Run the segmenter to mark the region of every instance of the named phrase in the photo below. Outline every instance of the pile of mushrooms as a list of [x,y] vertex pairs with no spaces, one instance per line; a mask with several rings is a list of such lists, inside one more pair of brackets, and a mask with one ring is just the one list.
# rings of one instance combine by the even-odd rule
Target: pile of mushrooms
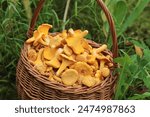
[[101,83],[104,79],[110,75],[110,70],[113,65],[112,56],[108,54],[107,49],[107,45],[103,44],[98,48],[94,48],[90,45],[89,44],[84,37],[88,34],[87,30],[82,31],[80,30],[76,30],[70,29],[67,31],[68,30],[64,30],[60,33],[54,34],[50,34],[48,30],[52,28],[52,25],[46,24],[41,24],[34,32],[33,37],[29,38],[26,42],[28,48],[27,52],[27,56],[28,60],[39,73],[47,77],[50,81],[55,82],[62,83],[67,86],[79,86],[77,85],[83,86],[92,87]]

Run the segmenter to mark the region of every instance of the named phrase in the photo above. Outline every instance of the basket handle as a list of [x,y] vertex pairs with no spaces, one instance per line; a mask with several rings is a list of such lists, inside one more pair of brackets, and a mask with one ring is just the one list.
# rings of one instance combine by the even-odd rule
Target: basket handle
[[[112,17],[108,9],[104,3],[103,0],[97,0],[98,5],[99,5],[105,14],[108,21],[111,33],[113,46],[112,49],[114,59],[115,58],[118,56],[118,47],[117,36],[115,28],[115,25]],[[34,29],[35,25],[36,22],[40,11],[41,11],[41,9],[45,1],[46,0],[40,0],[38,4],[36,10],[35,8],[34,14],[31,21],[30,26],[27,32],[27,37],[30,38],[33,34]]]

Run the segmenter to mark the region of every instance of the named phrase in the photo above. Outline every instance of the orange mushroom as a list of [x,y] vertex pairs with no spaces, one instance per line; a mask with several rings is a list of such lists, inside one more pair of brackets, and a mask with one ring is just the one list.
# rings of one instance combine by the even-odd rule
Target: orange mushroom
[[35,39],[36,38],[32,37],[26,40],[27,45],[28,44],[29,44],[35,41]]
[[81,43],[82,43],[82,41],[83,37],[89,32],[87,30],[83,31],[83,32],[79,30],[74,31],[70,29],[68,32],[69,32],[70,36],[66,38],[67,45],[70,47],[71,47],[75,54],[80,54],[84,52],[84,49]]
[[92,55],[87,55],[87,63],[92,64],[94,64],[95,60],[96,62],[96,57]]
[[67,67],[75,62],[75,61],[71,56],[69,57],[63,54],[59,55],[62,57],[62,62],[57,72],[56,73],[57,76],[59,76]]
[[83,53],[76,56],[76,60],[82,62],[87,62],[87,59],[88,53],[86,52]]
[[54,36],[54,37],[49,35],[50,41],[50,47],[52,48],[56,48],[61,46],[62,45],[61,41],[64,39],[58,35]]
[[55,81],[56,79],[56,81],[61,83],[62,81],[63,80],[59,77],[55,75],[53,77]]
[[52,25],[48,24],[43,24],[39,26],[37,30],[39,31],[37,32],[44,34],[44,35],[48,35],[49,28],[50,30],[52,27]]
[[39,50],[36,61],[33,62],[34,66],[34,68],[38,70],[39,72],[43,74],[45,72],[46,68],[47,67],[43,64],[42,59],[43,48]]
[[81,41],[82,47],[90,53],[92,50],[92,48],[85,39],[82,39]]
[[101,72],[102,76],[107,77],[110,75],[110,69],[106,67],[105,67],[101,69]]
[[50,60],[55,56],[57,49],[55,48],[45,47],[44,50],[43,55],[45,59]]
[[82,79],[82,84],[83,84],[88,87],[93,87],[96,83],[95,79],[93,77],[89,76],[84,76]]
[[27,55],[29,60],[34,61],[37,59],[37,52],[33,49],[29,49]]
[[65,54],[69,56],[71,56],[73,52],[71,48],[66,45],[65,44],[63,49]]
[[69,68],[74,69],[78,71],[79,75],[83,76],[92,75],[93,74],[93,70],[87,63],[83,62],[78,62],[74,64]]
[[77,80],[78,80],[79,76],[77,71],[73,69],[67,69],[66,71],[62,73],[61,78],[63,83],[68,86],[73,85],[74,85]]
[[60,55],[63,51],[62,47],[61,49],[60,47],[56,52],[53,58],[49,61],[45,61],[45,65],[46,64],[55,68],[59,68],[61,64],[59,60],[58,60]]
[[40,43],[44,45],[47,45],[44,41],[42,37],[44,34],[43,33],[39,33],[36,29],[36,32],[35,30],[33,36],[35,39],[33,43],[34,46],[36,46]]

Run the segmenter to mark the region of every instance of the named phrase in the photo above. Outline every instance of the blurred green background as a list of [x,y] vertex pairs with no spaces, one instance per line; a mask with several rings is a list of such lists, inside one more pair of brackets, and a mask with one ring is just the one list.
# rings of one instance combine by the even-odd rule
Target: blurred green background
[[[120,68],[116,69],[119,74],[115,95],[114,95],[113,99],[150,99],[150,61],[149,63],[150,55],[150,0],[103,0],[109,9],[115,21],[118,38],[119,53],[119,57],[114,60],[120,64]],[[20,50],[25,40],[27,39],[26,34],[30,24],[31,18],[38,2],[38,0],[0,0],[0,99],[18,99],[17,96],[15,80],[16,78],[16,66],[19,58]],[[67,29],[71,28],[76,29],[85,29],[89,30],[88,38],[93,40],[99,43],[105,43],[109,46],[110,50],[112,45],[110,34],[109,27],[105,16],[97,4],[96,0],[47,0],[40,14],[37,22],[36,27],[43,23],[47,23],[52,24],[54,28],[51,32],[61,31],[65,28]],[[69,7],[66,10],[67,2]],[[65,17],[65,11],[67,14]]]

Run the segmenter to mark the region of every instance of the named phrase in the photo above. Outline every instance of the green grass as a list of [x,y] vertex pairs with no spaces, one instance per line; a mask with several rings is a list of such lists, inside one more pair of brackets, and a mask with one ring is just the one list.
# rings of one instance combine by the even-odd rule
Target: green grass
[[[117,86],[115,94],[114,99],[150,99],[150,63],[149,61],[150,57],[149,52],[150,54],[150,28],[149,12],[150,6],[150,0],[132,0],[132,2],[128,0],[105,0],[106,3],[112,14],[115,21],[118,36],[119,50],[119,57],[114,60],[121,65],[116,70],[119,74]],[[16,86],[15,82],[16,76],[16,66],[19,58],[20,50],[24,42],[27,38],[26,33],[28,29],[32,14],[37,4],[38,0],[30,1],[32,0],[0,0],[0,99],[17,99]],[[47,0],[40,14],[37,22],[36,27],[43,23],[48,23],[52,24],[54,28],[52,32],[62,31],[65,26],[66,29],[70,28],[77,29],[86,29],[90,31],[88,38],[100,43],[107,43],[111,49],[110,34],[108,24],[101,10],[97,4],[95,0],[85,0],[84,2],[80,0],[72,0],[69,5],[68,15],[67,15],[65,23],[63,20],[67,0],[59,1],[61,0]],[[142,48],[144,54],[142,58],[135,54],[134,45],[136,45]],[[131,43],[131,45],[126,44],[127,41]]]

